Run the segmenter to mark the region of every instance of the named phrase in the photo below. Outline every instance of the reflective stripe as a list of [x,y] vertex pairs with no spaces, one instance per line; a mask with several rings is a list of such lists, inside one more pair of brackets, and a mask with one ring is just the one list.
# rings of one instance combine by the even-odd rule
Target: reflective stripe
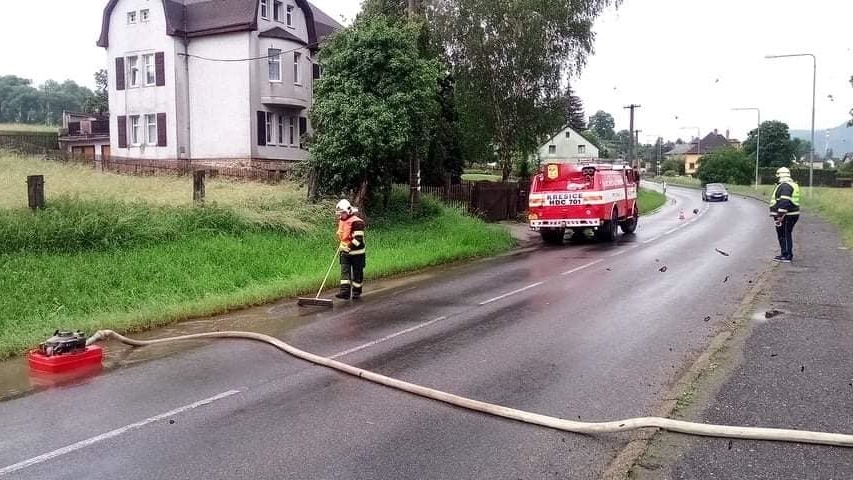
[[352,283],[353,287],[357,288],[361,288],[363,285],[362,283],[358,283],[354,282]]
[[785,212],[785,215],[788,216],[800,215],[800,212],[798,211],[792,211],[790,212]]
[[365,249],[361,249],[359,250],[352,250],[349,252],[349,255],[361,255],[365,253]]
[[340,283],[342,285],[348,285],[352,283],[348,280],[341,280]]
[[778,199],[792,200],[793,199],[789,196],[781,195],[783,196],[779,196]]
[[361,241],[360,243],[357,239],[353,239],[352,244],[357,247],[361,246]]
[[355,231],[352,233],[353,237],[360,236],[364,236],[364,231]]

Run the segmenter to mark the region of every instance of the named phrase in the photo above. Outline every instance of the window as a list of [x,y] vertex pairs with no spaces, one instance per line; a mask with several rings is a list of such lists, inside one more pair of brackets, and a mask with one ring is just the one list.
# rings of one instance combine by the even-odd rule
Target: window
[[147,127],[147,132],[146,143],[149,145],[157,145],[158,135],[157,123],[155,114],[145,114],[145,120]]
[[265,19],[268,19],[268,0],[260,0],[260,16]]
[[294,146],[296,145],[295,126],[295,119],[293,116],[289,117],[289,144],[290,146]]
[[270,112],[266,112],[266,144],[272,144],[273,142],[272,129],[274,121],[274,114]]
[[284,115],[280,115],[279,114],[278,119],[277,139],[279,145],[283,145],[284,143]]
[[688,170],[692,170],[695,169],[695,163],[691,162],[688,165]]
[[148,22],[149,18],[149,10],[147,9],[141,9],[139,13],[140,18],[140,22]]
[[282,12],[283,4],[282,0],[273,0],[273,20],[280,22],[282,21]]
[[301,78],[299,65],[301,58],[301,54],[297,52],[294,52],[293,76],[293,80],[296,85],[301,85]]
[[141,145],[143,138],[143,131],[142,126],[140,120],[140,116],[136,115],[130,117],[130,124],[131,144],[136,146]]
[[143,64],[145,75],[145,85],[148,86],[154,85],[156,81],[156,75],[154,59],[154,54],[147,54],[142,56]]
[[132,56],[127,58],[129,85],[131,87],[136,87],[140,85],[139,76],[139,72],[138,57]]
[[566,131],[565,134],[565,138],[570,138],[570,133],[571,133],[570,131]]
[[274,49],[270,48],[268,51],[269,79],[269,81],[281,81],[280,54],[281,53],[280,49]]
[[136,11],[132,11],[127,13],[127,20],[128,24],[135,24],[137,21],[137,15]]
[[582,144],[577,146],[578,152],[580,154],[585,154],[586,152],[586,145],[585,145]]
[[294,8],[291,4],[286,7],[286,25],[289,27],[294,28],[293,23],[293,12]]
[[549,145],[548,149],[548,153],[551,155],[557,154],[556,153],[556,145]]

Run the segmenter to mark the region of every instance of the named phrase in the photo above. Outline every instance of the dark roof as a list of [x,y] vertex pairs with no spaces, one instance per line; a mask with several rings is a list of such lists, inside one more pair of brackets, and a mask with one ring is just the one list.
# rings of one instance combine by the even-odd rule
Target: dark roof
[[[257,21],[259,5],[259,0],[163,0],[166,16],[166,34],[173,36],[197,37],[225,33],[257,30]],[[294,0],[297,6],[302,10],[306,20],[308,39],[307,44],[314,48],[333,31],[343,28],[340,24],[305,0]],[[110,17],[119,0],[109,0],[103,12],[102,29],[97,45],[101,47],[107,47],[109,42],[109,31]]]
[[[698,154],[703,155],[723,147],[731,146],[730,142],[731,141],[724,136],[716,132],[711,132],[699,142],[699,150]],[[683,155],[688,154],[697,154],[697,143],[694,139],[689,145],[690,148],[687,151],[679,153]]]
[[692,149],[696,149],[694,148],[694,144],[683,143],[681,144],[677,144],[671,149],[664,154],[666,155],[683,155],[687,153]]
[[259,33],[259,37],[274,38],[283,39],[293,41],[305,45],[306,43],[305,41],[293,34],[280,27],[275,27]]

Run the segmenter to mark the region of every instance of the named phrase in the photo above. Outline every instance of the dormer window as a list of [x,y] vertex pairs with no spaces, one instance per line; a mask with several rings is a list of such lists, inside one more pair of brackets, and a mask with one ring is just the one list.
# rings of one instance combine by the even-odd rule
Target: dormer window
[[127,20],[128,24],[133,24],[137,23],[137,12],[135,11],[131,11],[127,13]]
[[283,0],[273,0],[273,20],[280,22],[282,21],[283,11]]
[[293,21],[293,14],[294,6],[292,5],[287,5],[286,10],[286,25],[289,27],[294,28]]
[[565,134],[565,138],[570,138],[571,133],[569,132],[571,131],[566,131]]
[[260,14],[261,18],[265,19],[269,19],[268,8],[268,0],[260,0]]
[[140,21],[141,22],[148,22],[149,20],[149,10],[147,9],[143,9],[139,11]]

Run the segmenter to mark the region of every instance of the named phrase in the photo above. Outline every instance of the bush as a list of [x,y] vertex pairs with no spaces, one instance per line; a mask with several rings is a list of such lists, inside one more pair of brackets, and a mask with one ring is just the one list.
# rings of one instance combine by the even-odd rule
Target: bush
[[752,163],[742,151],[731,148],[725,148],[713,152],[702,157],[697,170],[697,176],[703,184],[712,183],[723,183],[743,185],[749,185],[753,179],[753,168]]
[[663,172],[663,176],[668,177],[674,177],[678,175],[678,172],[677,172],[673,170],[667,170]]
[[685,175],[685,165],[683,159],[679,158],[667,158],[661,165],[661,170],[665,172],[675,172],[671,175],[666,173],[663,175],[668,176]]

